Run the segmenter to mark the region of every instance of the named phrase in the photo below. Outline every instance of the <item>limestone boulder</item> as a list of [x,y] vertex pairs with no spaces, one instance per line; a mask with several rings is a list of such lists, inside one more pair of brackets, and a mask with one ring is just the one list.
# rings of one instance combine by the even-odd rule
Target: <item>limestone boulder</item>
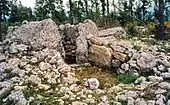
[[83,24],[84,24],[84,27],[87,32],[87,35],[92,34],[94,36],[98,36],[98,29],[96,25],[92,20],[88,19],[86,20],[85,20]]
[[141,53],[141,57],[138,59],[137,60],[137,64],[140,68],[142,71],[143,72],[151,72],[150,69],[155,67],[157,64],[157,62],[155,56],[151,54],[147,53],[143,53],[145,52]]
[[109,28],[104,30],[100,30],[99,33],[100,38],[101,37],[112,36],[116,37],[118,39],[125,38],[126,37],[126,33],[124,29],[121,27],[117,27],[115,28]]
[[97,66],[102,67],[111,67],[112,56],[112,52],[111,54],[112,50],[111,49],[104,46],[92,45],[91,47],[90,45],[89,52],[89,57],[88,58],[91,63]]
[[13,40],[12,41],[20,40],[22,42],[26,44],[31,44],[31,46],[35,49],[40,49],[44,48],[57,49],[58,45],[59,47],[59,42],[61,39],[58,29],[58,26],[50,19],[45,19],[45,20],[33,22],[30,22],[26,24],[24,24],[11,34],[7,37],[11,37],[9,38]]

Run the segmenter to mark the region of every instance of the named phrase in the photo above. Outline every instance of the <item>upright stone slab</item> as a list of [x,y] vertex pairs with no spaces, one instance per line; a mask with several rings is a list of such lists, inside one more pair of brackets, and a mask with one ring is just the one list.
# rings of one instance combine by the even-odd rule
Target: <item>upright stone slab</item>
[[24,43],[27,44],[31,44],[33,47],[33,49],[42,49],[44,48],[55,49],[59,48],[60,44],[61,37],[58,30],[58,26],[50,19],[45,19],[45,20],[33,22],[30,22],[26,24],[24,24],[15,31],[9,36],[7,36],[14,40],[20,40]]

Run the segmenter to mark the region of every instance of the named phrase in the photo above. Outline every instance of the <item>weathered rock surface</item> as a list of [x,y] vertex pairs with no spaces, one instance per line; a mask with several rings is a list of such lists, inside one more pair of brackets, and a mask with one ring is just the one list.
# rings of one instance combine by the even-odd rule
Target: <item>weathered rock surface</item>
[[100,30],[99,32],[99,36],[102,37],[113,36],[118,39],[121,39],[126,37],[126,33],[122,27],[117,27],[115,28],[111,28],[103,30]]
[[111,49],[104,46],[102,46],[92,45],[89,49],[89,58],[88,58],[90,62],[91,62],[96,65],[100,67],[111,67],[111,62],[112,56]]
[[[40,49],[45,48],[43,47],[57,49],[57,46],[59,46],[59,42],[61,39],[61,37],[58,31],[58,28],[56,24],[50,19],[47,19],[42,21],[36,22],[30,22],[26,24],[25,24],[20,27],[14,32],[9,36],[12,37],[12,40],[17,40],[17,39],[22,41],[24,43],[28,44],[28,43],[32,45],[33,48]],[[14,50],[12,52],[12,53],[16,53],[16,50],[15,52],[14,48],[10,48]]]

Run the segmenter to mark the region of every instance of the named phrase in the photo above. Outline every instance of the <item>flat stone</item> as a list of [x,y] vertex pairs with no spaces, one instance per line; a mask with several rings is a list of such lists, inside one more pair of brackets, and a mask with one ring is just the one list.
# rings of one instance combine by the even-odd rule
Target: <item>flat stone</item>
[[153,100],[149,100],[148,102],[147,100],[147,105],[155,105],[155,101]]
[[37,76],[35,75],[31,75],[29,78],[30,81],[36,84],[37,84],[41,83],[41,79]]
[[167,73],[161,73],[161,76],[165,79],[170,79],[170,72],[165,72]]
[[2,54],[0,54],[0,62],[2,62],[6,61],[6,57]]
[[158,86],[163,89],[169,90],[170,88],[170,83],[166,82],[163,82],[158,85]]
[[49,63],[41,62],[39,65],[40,69],[43,71],[47,70],[51,68],[51,65]]
[[117,68],[120,67],[121,63],[119,60],[112,60],[112,66],[113,68]]
[[162,94],[167,93],[167,91],[163,89],[159,89],[155,91],[156,96],[158,94]]
[[99,85],[100,85],[99,81],[95,78],[91,78],[87,80],[84,85],[88,87],[92,90],[94,90],[98,89]]
[[159,71],[164,72],[166,71],[165,66],[161,65],[159,65],[158,68]]
[[137,92],[135,91],[129,91],[125,93],[125,96],[128,97],[137,98],[138,96]]
[[127,60],[128,56],[128,55],[118,52],[113,51],[112,53],[113,57],[123,62],[125,62]]
[[163,80],[163,78],[162,77],[154,76],[150,76],[148,77],[149,81],[154,82],[162,82]]

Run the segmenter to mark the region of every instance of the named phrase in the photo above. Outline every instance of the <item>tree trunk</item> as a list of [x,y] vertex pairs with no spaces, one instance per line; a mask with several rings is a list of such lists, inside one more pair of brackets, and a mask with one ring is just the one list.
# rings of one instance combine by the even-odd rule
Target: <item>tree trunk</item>
[[70,17],[69,15],[70,19],[70,23],[73,24],[73,9],[72,11],[73,7],[72,0],[69,0],[70,10]]
[[102,4],[102,9],[103,21],[104,25],[105,23],[105,10],[106,12],[105,5],[105,0],[100,0]]
[[0,9],[0,41],[2,41],[2,34],[1,27],[2,17],[2,13]]
[[159,9],[158,13],[159,27],[159,32],[160,30],[159,35],[160,40],[164,40],[165,35],[164,30],[164,0],[159,0]]
[[89,17],[88,12],[88,1],[86,0],[84,0],[85,2],[86,15],[86,19],[87,18]]
[[107,14],[109,17],[109,0],[107,0]]

